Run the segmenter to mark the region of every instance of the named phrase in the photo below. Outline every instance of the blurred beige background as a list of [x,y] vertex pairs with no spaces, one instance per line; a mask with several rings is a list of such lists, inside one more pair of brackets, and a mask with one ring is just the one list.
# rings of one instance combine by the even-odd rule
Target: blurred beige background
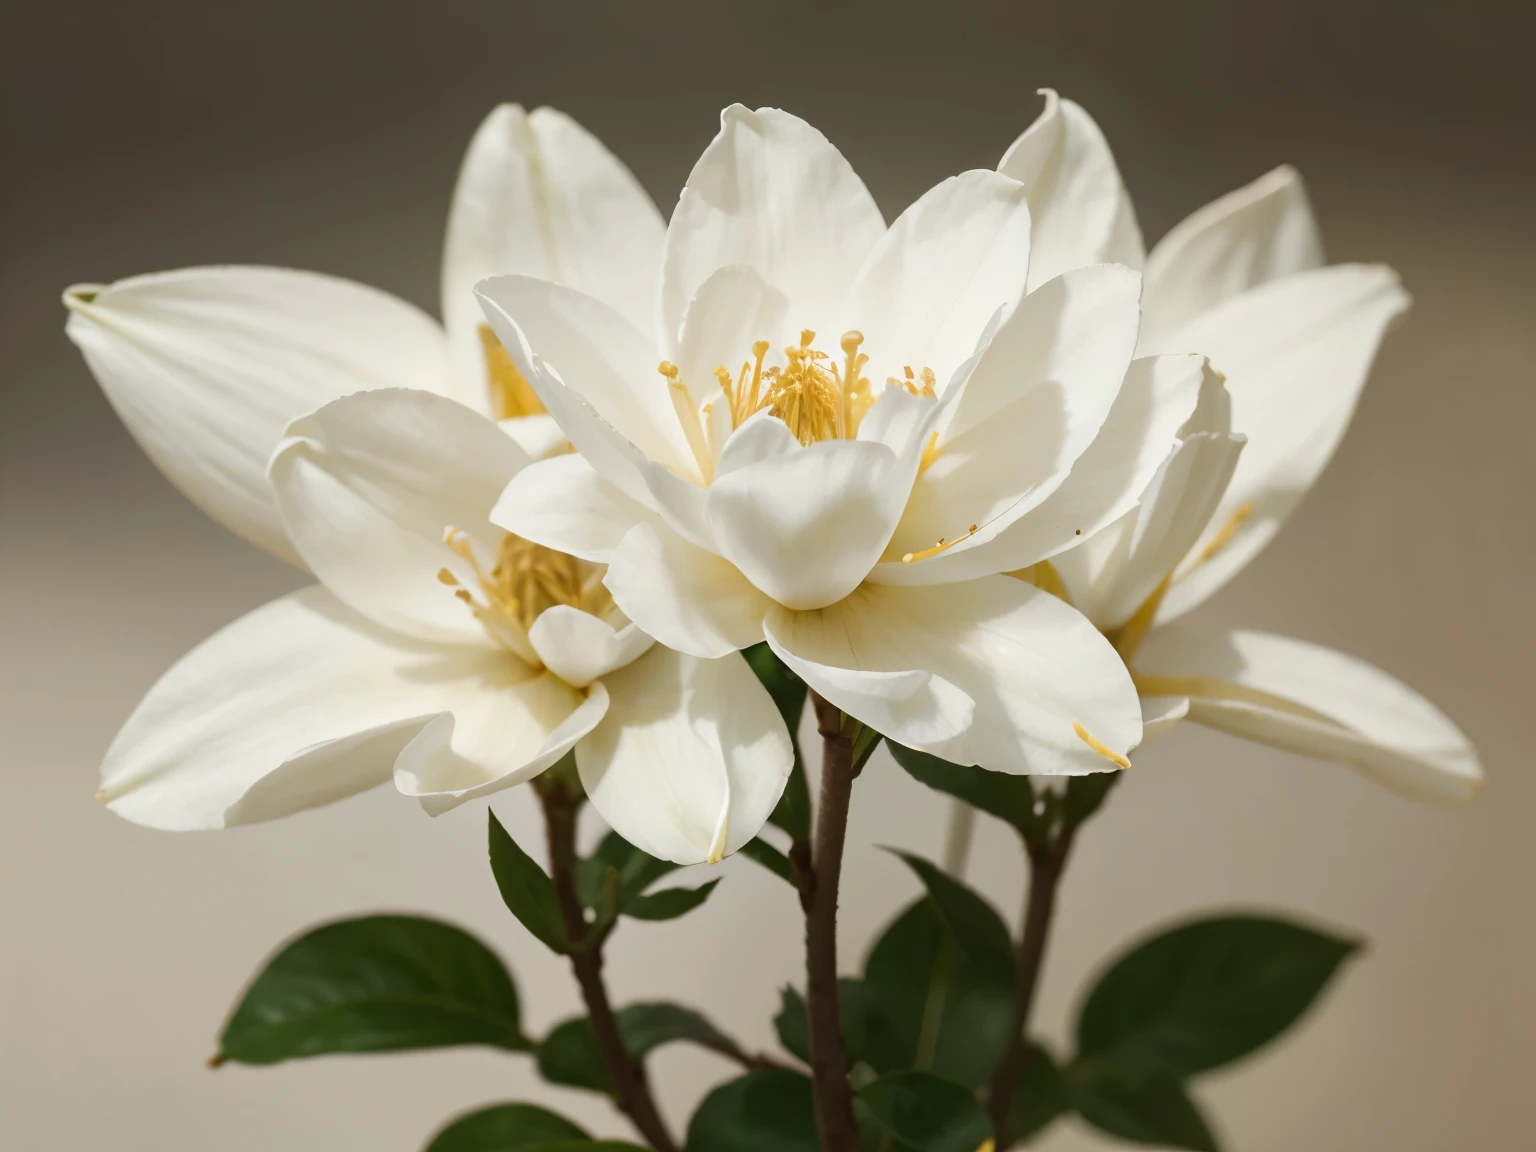
[[[1416,808],[1349,773],[1188,728],[1151,747],[1083,842],[1046,972],[1041,1023],[1060,1038],[1084,974],[1129,935],[1184,912],[1228,905],[1280,909],[1368,937],[1371,944],[1305,1025],[1272,1050],[1199,1086],[1228,1149],[1261,1152],[1536,1148],[1530,1089],[1536,1021],[1536,779],[1528,765],[1536,624],[1530,605],[1536,340],[1536,106],[1528,82],[1534,18],[1511,3],[1099,4],[646,3],[4,2],[1,28],[4,252],[0,275],[0,748],[0,1145],[15,1149],[415,1150],[448,1113],[494,1099],[540,1097],[616,1135],[624,1125],[596,1099],[539,1087],[526,1060],[482,1051],[317,1061],[265,1070],[203,1068],[224,1013],[257,961],[281,938],[320,919],[375,909],[433,910],[478,930],[513,963],[534,1028],[575,1009],[570,979],[501,909],[484,862],[482,805],[433,821],[388,791],[280,823],[216,835],[165,835],[124,824],[91,801],[98,761],[117,726],[162,669],[214,628],[302,580],[205,520],[139,455],[62,333],[64,285],[198,263],[258,262],[320,269],[385,287],[435,311],[441,226],[460,151],[479,118],[500,99],[561,106],[609,142],[667,209],[725,102],[778,103],[811,119],[848,153],[889,216],[949,172],[993,164],[1051,84],[1088,105],[1111,137],[1150,241],[1194,207],[1286,160],[1306,173],[1334,259],[1383,259],[1399,267],[1418,304],[1386,346],[1353,428],[1321,485],[1274,547],[1203,612],[1332,644],[1379,663],[1431,695],[1480,744],[1491,779],[1480,804],[1464,813]],[[632,923],[616,938],[610,971],[620,999],[685,995],[753,1044],[769,1044],[776,985],[799,978],[799,920],[788,888],[739,860],[710,904],[672,929]],[[874,843],[938,850],[943,809],[881,755],[858,785],[844,919],[845,968],[915,885]],[[677,1121],[727,1065],[675,1047],[654,1062],[666,1106]],[[1016,917],[1022,874],[1007,833],[985,825],[972,873]],[[530,797],[509,792],[495,805],[518,835],[535,836]],[[1069,1123],[1046,1142],[1056,1152],[1106,1146]]]

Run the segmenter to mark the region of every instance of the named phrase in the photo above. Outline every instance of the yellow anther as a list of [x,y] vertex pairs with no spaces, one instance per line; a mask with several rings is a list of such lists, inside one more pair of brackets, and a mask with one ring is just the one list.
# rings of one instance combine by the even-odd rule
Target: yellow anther
[[1130,761],[1124,756],[1115,752],[1101,741],[1091,735],[1081,723],[1074,722],[1073,728],[1077,736],[1095,752],[1114,763],[1121,769],[1127,769],[1131,767]]
[[438,582],[451,586],[458,586],[460,582],[454,574],[445,567],[439,569],[437,576]]
[[943,552],[975,534],[978,530],[978,524],[971,524],[966,534],[957,540],[950,541],[942,537],[933,547],[914,553],[905,553],[902,558],[902,563],[910,563],[930,558]]

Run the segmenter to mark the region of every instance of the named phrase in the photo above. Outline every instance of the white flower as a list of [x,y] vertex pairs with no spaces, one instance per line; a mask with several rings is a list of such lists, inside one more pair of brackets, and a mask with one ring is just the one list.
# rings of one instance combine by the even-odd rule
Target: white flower
[[593,806],[624,836],[653,855],[683,863],[717,860],[756,834],[777,802],[793,762],[789,736],[768,693],[739,655],[704,661],[655,644],[612,605],[600,567],[511,536],[489,523],[490,508],[528,457],[494,422],[453,401],[421,391],[381,389],[336,400],[291,424],[269,467],[275,502],[293,548],[322,584],[274,601],[227,626],[179,662],[153,687],[110,747],[100,797],[128,820],[171,829],[216,827],[268,819],[337,799],[390,780],[434,814],[530,778],[573,750]]
[[135,277],[109,285],[76,285],[63,296],[71,314],[67,329],[130,432],[172,482],[214,519],[260,547],[294,562],[263,473],[287,422],[342,395],[369,388],[410,387],[447,394],[497,419],[532,455],[542,456],[564,441],[485,326],[470,288],[493,271],[524,271],[570,283],[632,317],[650,316],[663,233],[662,217],[626,168],[577,124],[552,109],[525,111],[509,104],[490,113],[466,152],[449,219],[442,278],[445,327],[403,300],[352,282],[308,272],[260,267],[205,267]]
[[969,172],[934,187],[889,228],[845,158],[809,125],[783,112],[732,107],[691,175],[666,233],[654,336],[590,295],[531,276],[497,276],[479,287],[486,314],[517,366],[581,454],[532,465],[509,486],[492,519],[521,536],[611,567],[606,581],[622,611],[663,644],[713,658],[763,640],[829,702],[903,744],[1008,772],[1082,773],[1121,764],[1140,738],[1139,708],[1122,663],[1086,619],[1024,582],[999,575],[1051,555],[1131,509],[1195,409],[1205,375],[1199,356],[1132,358],[1139,326],[1139,276],[1120,266],[1073,269],[1024,295],[1030,260],[1030,212],[1022,184],[992,172]]
[[1380,670],[1324,647],[1250,631],[1223,632],[1167,623],[1204,601],[1257,555],[1312,486],[1342,438],[1382,336],[1410,301],[1390,268],[1324,264],[1320,236],[1298,174],[1285,166],[1203,208],[1173,228],[1145,259],[1131,204],[1101,132],[1082,108],[1047,91],[1045,111],[1008,151],[999,169],[1025,182],[1035,219],[1035,266],[1048,251],[1046,274],[1111,259],[1146,270],[1139,353],[1200,352],[1225,376],[1231,403],[1212,391],[1132,513],[1037,573],[1041,583],[1059,582],[1066,597],[1118,643],[1144,696],[1149,734],[1183,717],[1276,746],[1347,763],[1407,794],[1427,799],[1466,800],[1482,781],[1482,771],[1469,741],[1432,704]]

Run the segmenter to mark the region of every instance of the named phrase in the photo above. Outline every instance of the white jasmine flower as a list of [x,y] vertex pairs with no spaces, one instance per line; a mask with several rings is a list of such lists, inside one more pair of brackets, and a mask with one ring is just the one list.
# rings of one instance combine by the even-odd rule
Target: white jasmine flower
[[782,112],[733,106],[687,182],[664,241],[655,336],[591,295],[532,276],[499,276],[479,286],[487,317],[518,368],[581,454],[531,465],[507,489],[492,519],[520,536],[610,566],[606,582],[621,610],[662,643],[700,657],[718,657],[764,639],[818,694],[904,745],[1010,772],[1081,773],[1120,765],[1140,737],[1139,707],[1121,662],[1086,619],[1028,584],[999,575],[1050,556],[1132,508],[1195,409],[1205,372],[1198,356],[1132,358],[1139,326],[1139,277],[1114,265],[1068,270],[1025,295],[1031,244],[1026,186],[996,173],[970,172],[937,185],[887,229],[865,187],[839,152],[808,124]]
[[792,764],[792,744],[771,698],[740,655],[705,661],[656,645],[615,607],[598,566],[510,535],[489,523],[492,504],[529,458],[494,422],[451,400],[421,391],[381,389],[336,400],[290,425],[269,466],[275,503],[292,547],[322,583],[256,609],[211,637],[166,673],[132,715],[106,755],[100,798],[130,821],[171,829],[218,827],[268,819],[341,798],[390,780],[434,814],[533,777],[573,749],[592,803],[614,828],[652,855],[685,863],[719,859],[755,836],[778,800]]
[[1297,172],[1285,166],[1197,211],[1175,227],[1145,258],[1130,201],[1103,136],[1085,110],[1047,90],[1045,111],[1006,153],[999,170],[1025,182],[1035,219],[1036,266],[1043,249],[1057,271],[1111,259],[1146,270],[1139,353],[1202,352],[1225,378],[1231,402],[1212,390],[1134,511],[1035,574],[1090,617],[1121,649],[1143,694],[1149,734],[1187,715],[1189,719],[1280,747],[1346,763],[1414,797],[1444,800],[1468,799],[1483,779],[1477,757],[1466,737],[1428,701],[1375,667],[1315,645],[1250,631],[1221,632],[1168,623],[1204,601],[1259,554],[1314,483],[1344,435],[1380,340],[1410,301],[1389,267],[1323,264],[1321,237]]

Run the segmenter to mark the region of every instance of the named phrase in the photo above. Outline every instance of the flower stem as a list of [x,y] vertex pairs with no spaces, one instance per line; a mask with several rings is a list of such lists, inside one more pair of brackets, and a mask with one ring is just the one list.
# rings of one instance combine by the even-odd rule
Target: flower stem
[[1032,1056],[1027,1037],[1027,1030],[1048,939],[1060,881],[1077,829],[1069,823],[1049,842],[1029,847],[1030,880],[1018,953],[1018,981],[1012,1038],[1008,1049],[993,1075],[988,1096],[988,1104],[996,1134],[996,1147],[1008,1147],[1007,1123],[1014,1090]]
[[823,742],[823,762],[810,865],[801,881],[802,904],[806,907],[807,1000],[816,1120],[822,1152],[857,1152],[860,1143],[846,1071],[847,1062],[838,1004],[836,934],[837,898],[853,779],[854,737],[857,730],[841,711],[813,693],[812,697]]
[[678,1147],[669,1133],[656,1106],[643,1065],[629,1055],[622,1039],[602,974],[602,938],[588,940],[589,929],[576,887],[576,818],[584,798],[578,788],[550,773],[548,780],[541,776],[536,787],[544,809],[551,867],[551,874],[566,934],[576,947],[569,957],[583,998],[596,1042],[612,1082],[616,1104],[656,1152],[678,1152]]

